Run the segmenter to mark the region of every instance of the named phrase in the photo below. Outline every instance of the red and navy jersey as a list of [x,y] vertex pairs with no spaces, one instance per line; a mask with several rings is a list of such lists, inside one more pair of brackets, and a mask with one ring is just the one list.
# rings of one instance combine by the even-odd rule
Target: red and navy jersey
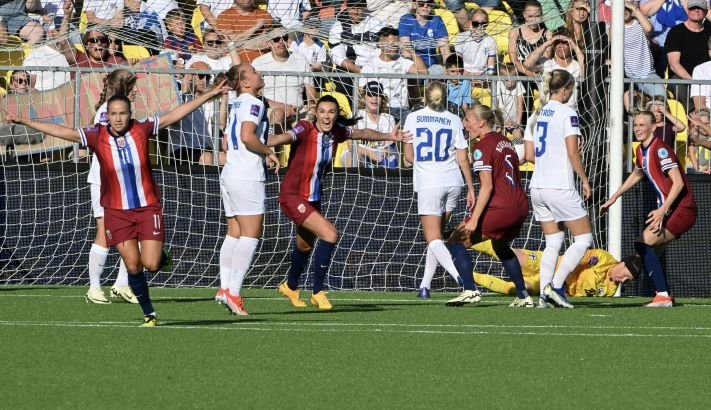
[[513,204],[527,204],[527,197],[520,180],[518,155],[512,142],[501,134],[494,132],[490,132],[481,141],[476,144],[473,154],[473,172],[492,171],[493,192],[488,205],[489,209],[510,209]]
[[657,197],[658,208],[665,202],[673,184],[671,179],[668,175],[668,171],[674,168],[678,168],[681,173],[685,186],[673,205],[668,209],[671,211],[677,207],[682,207],[696,210],[696,206],[687,177],[679,163],[678,159],[673,149],[659,138],[654,137],[648,147],[645,148],[641,143],[637,148],[636,157],[636,168],[643,170],[654,189]]
[[160,202],[160,193],[153,179],[149,155],[149,138],[157,134],[159,125],[158,117],[149,120],[139,121],[132,120],[129,129],[124,135],[116,136],[109,133],[109,125],[96,124],[92,127],[79,129],[82,145],[93,149],[100,165],[101,193],[100,205],[105,208],[129,210],[156,204]]
[[289,165],[281,187],[281,193],[286,194],[298,195],[310,202],[321,201],[321,180],[326,170],[330,165],[335,154],[338,143],[344,142],[351,137],[351,128],[335,124],[330,132],[321,133],[312,122],[302,120],[297,123],[292,130],[288,131],[292,136],[293,140],[291,145]]

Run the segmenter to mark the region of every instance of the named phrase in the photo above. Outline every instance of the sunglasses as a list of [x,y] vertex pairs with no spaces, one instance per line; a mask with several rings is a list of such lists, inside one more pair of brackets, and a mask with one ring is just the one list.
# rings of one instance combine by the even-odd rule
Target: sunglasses
[[282,41],[286,42],[288,39],[288,35],[282,35],[284,36],[276,37],[272,38],[272,41],[276,43]]
[[122,44],[122,40],[118,39],[110,39],[109,42],[111,44],[115,44],[120,45]]
[[471,22],[472,28],[485,28],[488,26],[488,22],[478,21],[473,21]]
[[209,79],[211,75],[209,74],[196,74],[195,76],[200,80],[202,80]]
[[20,84],[28,84],[29,82],[27,78],[13,77],[11,78],[12,82],[14,82]]
[[418,7],[428,7],[432,8],[434,5],[434,3],[432,2],[425,2],[421,3],[418,3]]
[[109,40],[107,37],[91,37],[87,39],[87,43],[101,43],[108,44]]
[[205,44],[209,46],[213,46],[222,45],[222,40],[207,40],[206,39]]

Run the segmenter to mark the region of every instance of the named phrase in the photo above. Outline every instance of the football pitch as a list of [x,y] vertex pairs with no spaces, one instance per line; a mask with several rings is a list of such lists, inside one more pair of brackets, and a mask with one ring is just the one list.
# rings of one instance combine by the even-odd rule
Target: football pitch
[[711,299],[682,299],[674,309],[639,308],[646,298],[572,299],[576,309],[513,309],[506,306],[513,298],[485,296],[480,305],[451,308],[443,305],[452,294],[434,293],[430,300],[418,300],[412,292],[332,292],[333,312],[294,308],[274,290],[245,290],[247,317],[233,317],[213,300],[214,289],[151,289],[159,321],[159,328],[139,328],[142,318],[139,306],[116,301],[109,305],[87,305],[83,298],[86,288],[64,287],[4,286],[0,288],[0,401],[2,408],[202,408],[221,406],[228,408],[566,408],[709,408],[711,401],[708,379],[711,374]]

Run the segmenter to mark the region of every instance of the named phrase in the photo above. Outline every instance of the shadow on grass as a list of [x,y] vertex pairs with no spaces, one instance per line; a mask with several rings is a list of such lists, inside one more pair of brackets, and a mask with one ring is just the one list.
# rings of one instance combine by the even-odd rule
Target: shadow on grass
[[204,326],[212,326],[229,325],[243,323],[257,323],[266,322],[266,320],[254,318],[238,318],[234,317],[230,319],[208,320],[172,320],[159,323],[159,327],[173,327]]
[[213,302],[216,306],[218,302],[215,302],[213,297],[184,297],[174,298],[168,297],[152,296],[152,300],[160,301],[162,303],[166,302],[171,303],[183,303],[206,302]]

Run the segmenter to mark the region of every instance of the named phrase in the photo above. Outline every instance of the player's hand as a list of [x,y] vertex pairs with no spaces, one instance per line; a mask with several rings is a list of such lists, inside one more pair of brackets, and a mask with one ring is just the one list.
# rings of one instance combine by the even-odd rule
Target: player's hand
[[664,220],[665,211],[661,208],[652,211],[648,214],[648,218],[646,221],[646,225],[651,228],[653,233],[661,233],[663,228],[662,229],[663,218]]
[[591,187],[589,183],[589,181],[585,180],[587,181],[583,181],[582,185],[583,191],[583,195],[584,199],[588,200],[590,197],[592,192]]
[[600,211],[600,215],[602,215],[607,212],[608,209],[616,202],[617,198],[613,196],[601,205],[599,211]]
[[275,174],[277,174],[280,168],[280,162],[278,156],[273,152],[269,153],[265,158],[267,166],[270,169],[274,168],[275,170]]
[[464,225],[464,231],[469,235],[473,234],[477,229],[478,227],[478,219],[476,219],[470,216],[466,221]]
[[391,133],[391,140],[395,141],[399,141],[408,142],[412,139],[412,133],[409,131],[404,131],[399,127],[395,127]]
[[227,80],[225,79],[211,89],[207,93],[210,97],[211,98],[221,94],[229,92],[232,88],[227,85]]
[[473,190],[469,190],[467,194],[466,201],[466,208],[469,212],[470,211],[472,210],[476,202],[476,198],[475,193]]
[[9,112],[1,108],[0,108],[5,114],[5,121],[8,123],[15,123],[20,124],[22,123],[22,119],[19,115],[12,113]]

